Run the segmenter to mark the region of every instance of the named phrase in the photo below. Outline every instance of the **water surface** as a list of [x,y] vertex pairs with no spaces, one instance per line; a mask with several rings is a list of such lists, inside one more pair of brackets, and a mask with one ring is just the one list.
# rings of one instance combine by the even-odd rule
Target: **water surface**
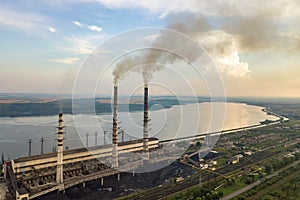
[[[231,129],[255,125],[267,119],[272,120],[277,120],[278,118],[272,115],[268,115],[262,111],[261,107],[238,103],[201,103],[197,104],[190,104],[173,107],[169,109],[162,109],[158,110],[153,107],[150,110],[150,127],[149,136],[157,137],[161,140],[184,137],[202,133]],[[55,143],[58,121],[58,116],[50,116],[46,117],[28,117],[6,118],[0,118],[0,152],[4,152],[6,158],[12,158],[20,156],[24,156],[28,154],[28,140],[30,137],[33,141],[32,148],[32,154],[36,154],[40,153],[40,139],[44,137],[44,152],[51,152],[56,145]],[[95,134],[97,131],[97,144],[104,144],[104,136],[103,131],[107,131],[105,143],[111,143],[111,123],[112,119],[111,115],[101,115],[97,116],[85,115],[77,115],[76,120],[80,122],[75,126],[74,120],[72,115],[64,115],[65,135],[64,147],[74,148],[81,147],[86,145],[86,135],[88,132],[88,145],[91,146],[95,145]],[[119,113],[120,128],[125,131],[124,140],[129,140],[143,137],[143,112],[134,112],[132,113]],[[227,112],[223,113],[223,105]],[[118,141],[123,139],[121,134]]]

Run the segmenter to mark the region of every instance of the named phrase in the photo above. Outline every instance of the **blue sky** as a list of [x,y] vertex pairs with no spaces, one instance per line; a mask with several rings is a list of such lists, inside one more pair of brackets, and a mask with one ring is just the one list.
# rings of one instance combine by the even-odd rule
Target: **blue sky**
[[[68,0],[64,1],[28,0],[1,0],[0,5],[0,53],[0,92],[59,93],[71,93],[75,76],[81,65],[95,47],[110,38],[122,32],[141,27],[173,27],[177,30],[193,37],[203,45],[213,59],[223,77],[227,95],[232,96],[300,96],[300,80],[298,76],[300,72],[300,58],[299,54],[300,48],[300,5],[296,0],[278,1],[239,1],[234,0],[224,1],[203,1],[155,0],[151,1],[117,0]],[[195,28],[204,21],[198,19],[203,19],[208,25],[208,29]],[[188,28],[189,24],[193,27]]]

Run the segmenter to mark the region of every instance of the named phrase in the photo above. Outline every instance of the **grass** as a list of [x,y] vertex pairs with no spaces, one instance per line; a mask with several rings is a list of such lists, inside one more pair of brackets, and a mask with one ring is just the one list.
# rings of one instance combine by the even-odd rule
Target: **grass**
[[234,192],[235,191],[236,191],[248,185],[246,184],[245,183],[241,181],[241,177],[239,177],[235,179],[235,184],[234,184],[230,186],[225,186],[225,184],[221,187],[216,190],[218,192],[223,192],[223,196],[225,196]]
[[296,176],[299,175],[300,170],[298,170],[293,173],[287,176],[276,182],[272,185],[258,192],[253,196],[249,199],[253,200],[258,199],[267,194],[273,190],[283,185],[285,185],[285,184]]
[[[300,179],[300,175],[299,170],[289,176],[289,178],[287,178],[287,177],[282,180],[283,182],[280,181],[271,186],[271,188],[263,195],[262,199],[272,199],[276,198],[281,199],[284,197],[289,196],[289,199],[299,199],[300,195],[300,185],[299,181]],[[287,190],[284,186],[291,188],[295,188],[297,190],[291,191],[287,191]]]

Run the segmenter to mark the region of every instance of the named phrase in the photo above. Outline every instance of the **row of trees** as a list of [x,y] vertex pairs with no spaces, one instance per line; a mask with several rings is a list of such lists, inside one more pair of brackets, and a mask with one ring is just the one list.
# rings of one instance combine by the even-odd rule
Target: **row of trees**
[[298,155],[294,156],[296,157],[284,157],[284,158],[279,160],[279,159],[274,160],[265,165],[265,171],[267,174],[271,174],[274,171],[276,171],[294,162],[294,161],[299,159]]
[[[235,199],[241,200],[246,199],[269,187],[291,174],[297,172],[299,172],[300,168],[300,164],[297,165],[288,169],[278,174],[280,175],[275,176],[250,190],[249,191],[244,193],[236,198]],[[290,184],[286,184],[281,187],[281,193],[275,192],[271,192],[270,195],[276,197],[281,197],[278,199],[287,199],[286,195],[287,196],[296,195],[297,197],[300,188],[297,184],[295,185],[299,181],[300,177],[296,175],[295,178],[290,181],[289,180]],[[271,197],[265,196],[265,197],[261,199],[272,199]]]

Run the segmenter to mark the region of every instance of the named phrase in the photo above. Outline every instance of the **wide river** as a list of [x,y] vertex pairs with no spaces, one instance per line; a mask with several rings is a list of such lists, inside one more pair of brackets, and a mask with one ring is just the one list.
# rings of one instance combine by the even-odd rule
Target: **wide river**
[[[262,111],[262,107],[238,103],[201,103],[197,104],[190,104],[173,107],[169,109],[162,109],[158,110],[153,107],[150,109],[149,136],[156,137],[161,140],[191,136],[202,133],[218,131],[256,125],[267,119],[272,120],[277,120],[278,118],[272,115],[268,115]],[[21,156],[26,156],[28,153],[28,138],[33,139],[32,150],[32,154],[38,154],[41,150],[41,138],[44,138],[44,152],[52,152],[55,145],[55,141],[58,122],[58,116],[48,116],[46,117],[28,117],[6,118],[0,118],[0,153],[3,152],[6,158],[13,158]],[[95,138],[97,132],[97,144],[111,143],[111,126],[112,119],[111,115],[100,115],[96,116],[90,115],[76,115],[75,118],[71,115],[64,115],[65,134],[64,147],[75,148],[85,146],[88,138],[88,146],[95,146]],[[119,128],[125,132],[124,141],[143,137],[143,112],[132,112],[130,113],[119,113]],[[119,141],[122,141],[122,134],[119,134]],[[104,131],[107,132],[104,142]]]

